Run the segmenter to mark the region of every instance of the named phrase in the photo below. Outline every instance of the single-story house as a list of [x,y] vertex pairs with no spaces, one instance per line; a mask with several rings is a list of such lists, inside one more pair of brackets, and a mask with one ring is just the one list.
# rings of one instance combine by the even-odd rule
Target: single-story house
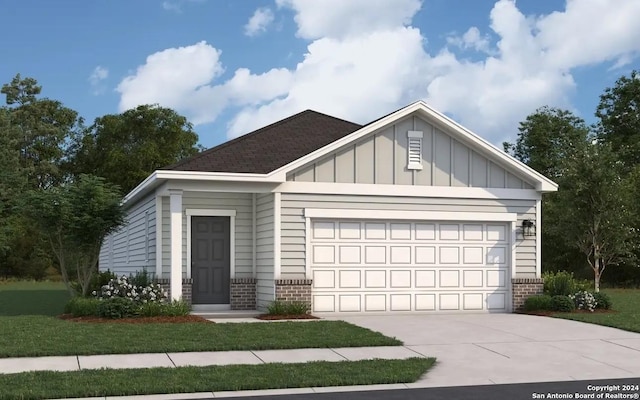
[[171,298],[190,300],[195,310],[265,310],[272,301],[306,301],[314,313],[511,312],[522,306],[525,296],[541,291],[541,195],[558,190],[556,184],[420,100],[363,126],[310,110],[301,112],[154,172],[124,198],[128,223],[104,241],[99,262],[100,268],[125,275],[145,268],[169,290]]

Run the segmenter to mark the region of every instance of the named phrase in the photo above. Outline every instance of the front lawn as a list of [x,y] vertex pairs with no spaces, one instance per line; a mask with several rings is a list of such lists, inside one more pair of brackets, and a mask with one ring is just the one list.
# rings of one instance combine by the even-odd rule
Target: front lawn
[[591,323],[601,325],[613,327],[629,331],[640,332],[640,290],[636,289],[604,289],[602,291],[611,297],[614,312],[606,313],[601,313],[597,312],[591,313],[559,313],[552,315],[556,317]]
[[0,281],[0,316],[35,315],[45,315],[52,316],[61,314],[63,312],[65,303],[69,300],[70,296],[63,283],[55,282],[31,282],[27,281],[9,282]]
[[404,360],[379,360],[328,362],[316,362],[293,364],[232,365],[228,366],[165,368],[113,370],[86,370],[74,372],[33,372],[5,375],[0,375],[0,399],[30,399],[138,395],[145,394],[207,392],[330,386],[403,383],[415,382],[433,365],[435,360],[431,358],[412,358]]
[[162,323],[138,324],[70,322],[51,317],[36,316],[0,317],[0,357],[54,356],[73,355],[208,351],[321,348],[402,345],[399,340],[387,337],[379,333],[341,321],[284,322],[270,323],[195,323],[174,324]]

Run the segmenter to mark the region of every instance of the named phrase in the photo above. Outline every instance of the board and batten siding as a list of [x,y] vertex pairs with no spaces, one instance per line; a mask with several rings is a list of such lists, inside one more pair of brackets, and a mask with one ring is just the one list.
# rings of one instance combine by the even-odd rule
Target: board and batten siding
[[[432,198],[377,196],[357,196],[341,195],[293,194],[283,193],[281,203],[282,216],[281,229],[281,271],[282,279],[303,279],[305,275],[305,225],[304,208],[384,210],[420,211],[516,213],[518,219],[516,226],[520,227],[524,219],[536,220],[536,200],[499,200],[477,199]],[[519,228],[516,237],[516,278],[536,278],[536,237],[523,237]]]
[[274,273],[274,194],[258,194],[256,202],[256,302],[257,310],[265,310],[268,306],[275,298]]
[[[236,210],[235,225],[235,278],[251,278],[253,274],[253,248],[252,195],[248,193],[189,192],[184,192],[182,200],[183,208],[182,239],[182,272],[183,278],[187,278],[187,217],[184,211],[191,209]],[[162,277],[166,279],[170,278],[170,264],[171,260],[170,245],[170,205],[168,196],[162,196],[162,203]]]
[[105,238],[101,247],[99,261],[99,270],[104,271],[108,270],[119,275],[135,274],[136,271],[142,271],[145,267],[149,273],[155,272],[156,249],[156,226],[155,195],[151,194],[138,202],[127,211],[124,224],[115,232]]
[[[531,184],[522,180],[423,119],[416,116],[411,116],[374,133],[311,164],[302,167],[287,176],[287,181],[351,183],[470,187],[529,189],[534,188]],[[408,143],[407,132],[412,130],[422,131],[422,170],[407,170],[407,147]]]

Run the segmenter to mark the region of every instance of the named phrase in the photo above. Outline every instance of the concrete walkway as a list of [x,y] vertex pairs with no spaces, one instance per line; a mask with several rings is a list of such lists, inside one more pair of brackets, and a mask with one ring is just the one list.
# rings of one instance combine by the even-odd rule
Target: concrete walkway
[[256,351],[183,352],[173,353],[153,353],[52,357],[8,358],[0,359],[0,374],[7,374],[31,371],[72,371],[107,368],[116,369],[166,367],[171,368],[189,366],[218,366],[238,364],[291,363],[301,363],[313,361],[353,361],[371,359],[404,359],[414,357],[426,357],[422,354],[403,346],[390,346],[386,347],[359,347],[355,348],[268,350]]

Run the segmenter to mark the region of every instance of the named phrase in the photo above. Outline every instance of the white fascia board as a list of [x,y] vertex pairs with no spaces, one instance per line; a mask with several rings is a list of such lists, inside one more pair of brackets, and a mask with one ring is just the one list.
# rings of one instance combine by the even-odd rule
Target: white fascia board
[[357,220],[367,219],[384,220],[401,220],[424,221],[460,221],[505,222],[511,222],[515,223],[517,220],[517,213],[498,213],[454,212],[432,211],[413,211],[391,210],[363,210],[341,209],[326,209],[304,208],[304,218],[342,219]]
[[304,182],[292,182],[281,183],[273,192],[279,193],[318,194],[386,196],[410,197],[456,198],[516,200],[537,200],[541,199],[541,193],[533,189],[515,189],[493,188],[459,187],[404,185],[362,184],[336,183]]
[[236,210],[228,209],[218,210],[220,209],[186,209],[184,213],[188,216],[209,216],[232,217],[236,217]]
[[198,171],[184,171],[162,170],[157,170],[155,173],[158,179],[192,180],[219,181],[248,182],[278,182],[278,180],[269,175],[263,174],[239,173],[206,172]]
[[124,197],[122,201],[123,205],[127,205],[130,201],[140,195],[144,194],[149,187],[156,183],[157,179],[157,171],[155,171],[151,174],[137,186],[131,191],[126,195]]

